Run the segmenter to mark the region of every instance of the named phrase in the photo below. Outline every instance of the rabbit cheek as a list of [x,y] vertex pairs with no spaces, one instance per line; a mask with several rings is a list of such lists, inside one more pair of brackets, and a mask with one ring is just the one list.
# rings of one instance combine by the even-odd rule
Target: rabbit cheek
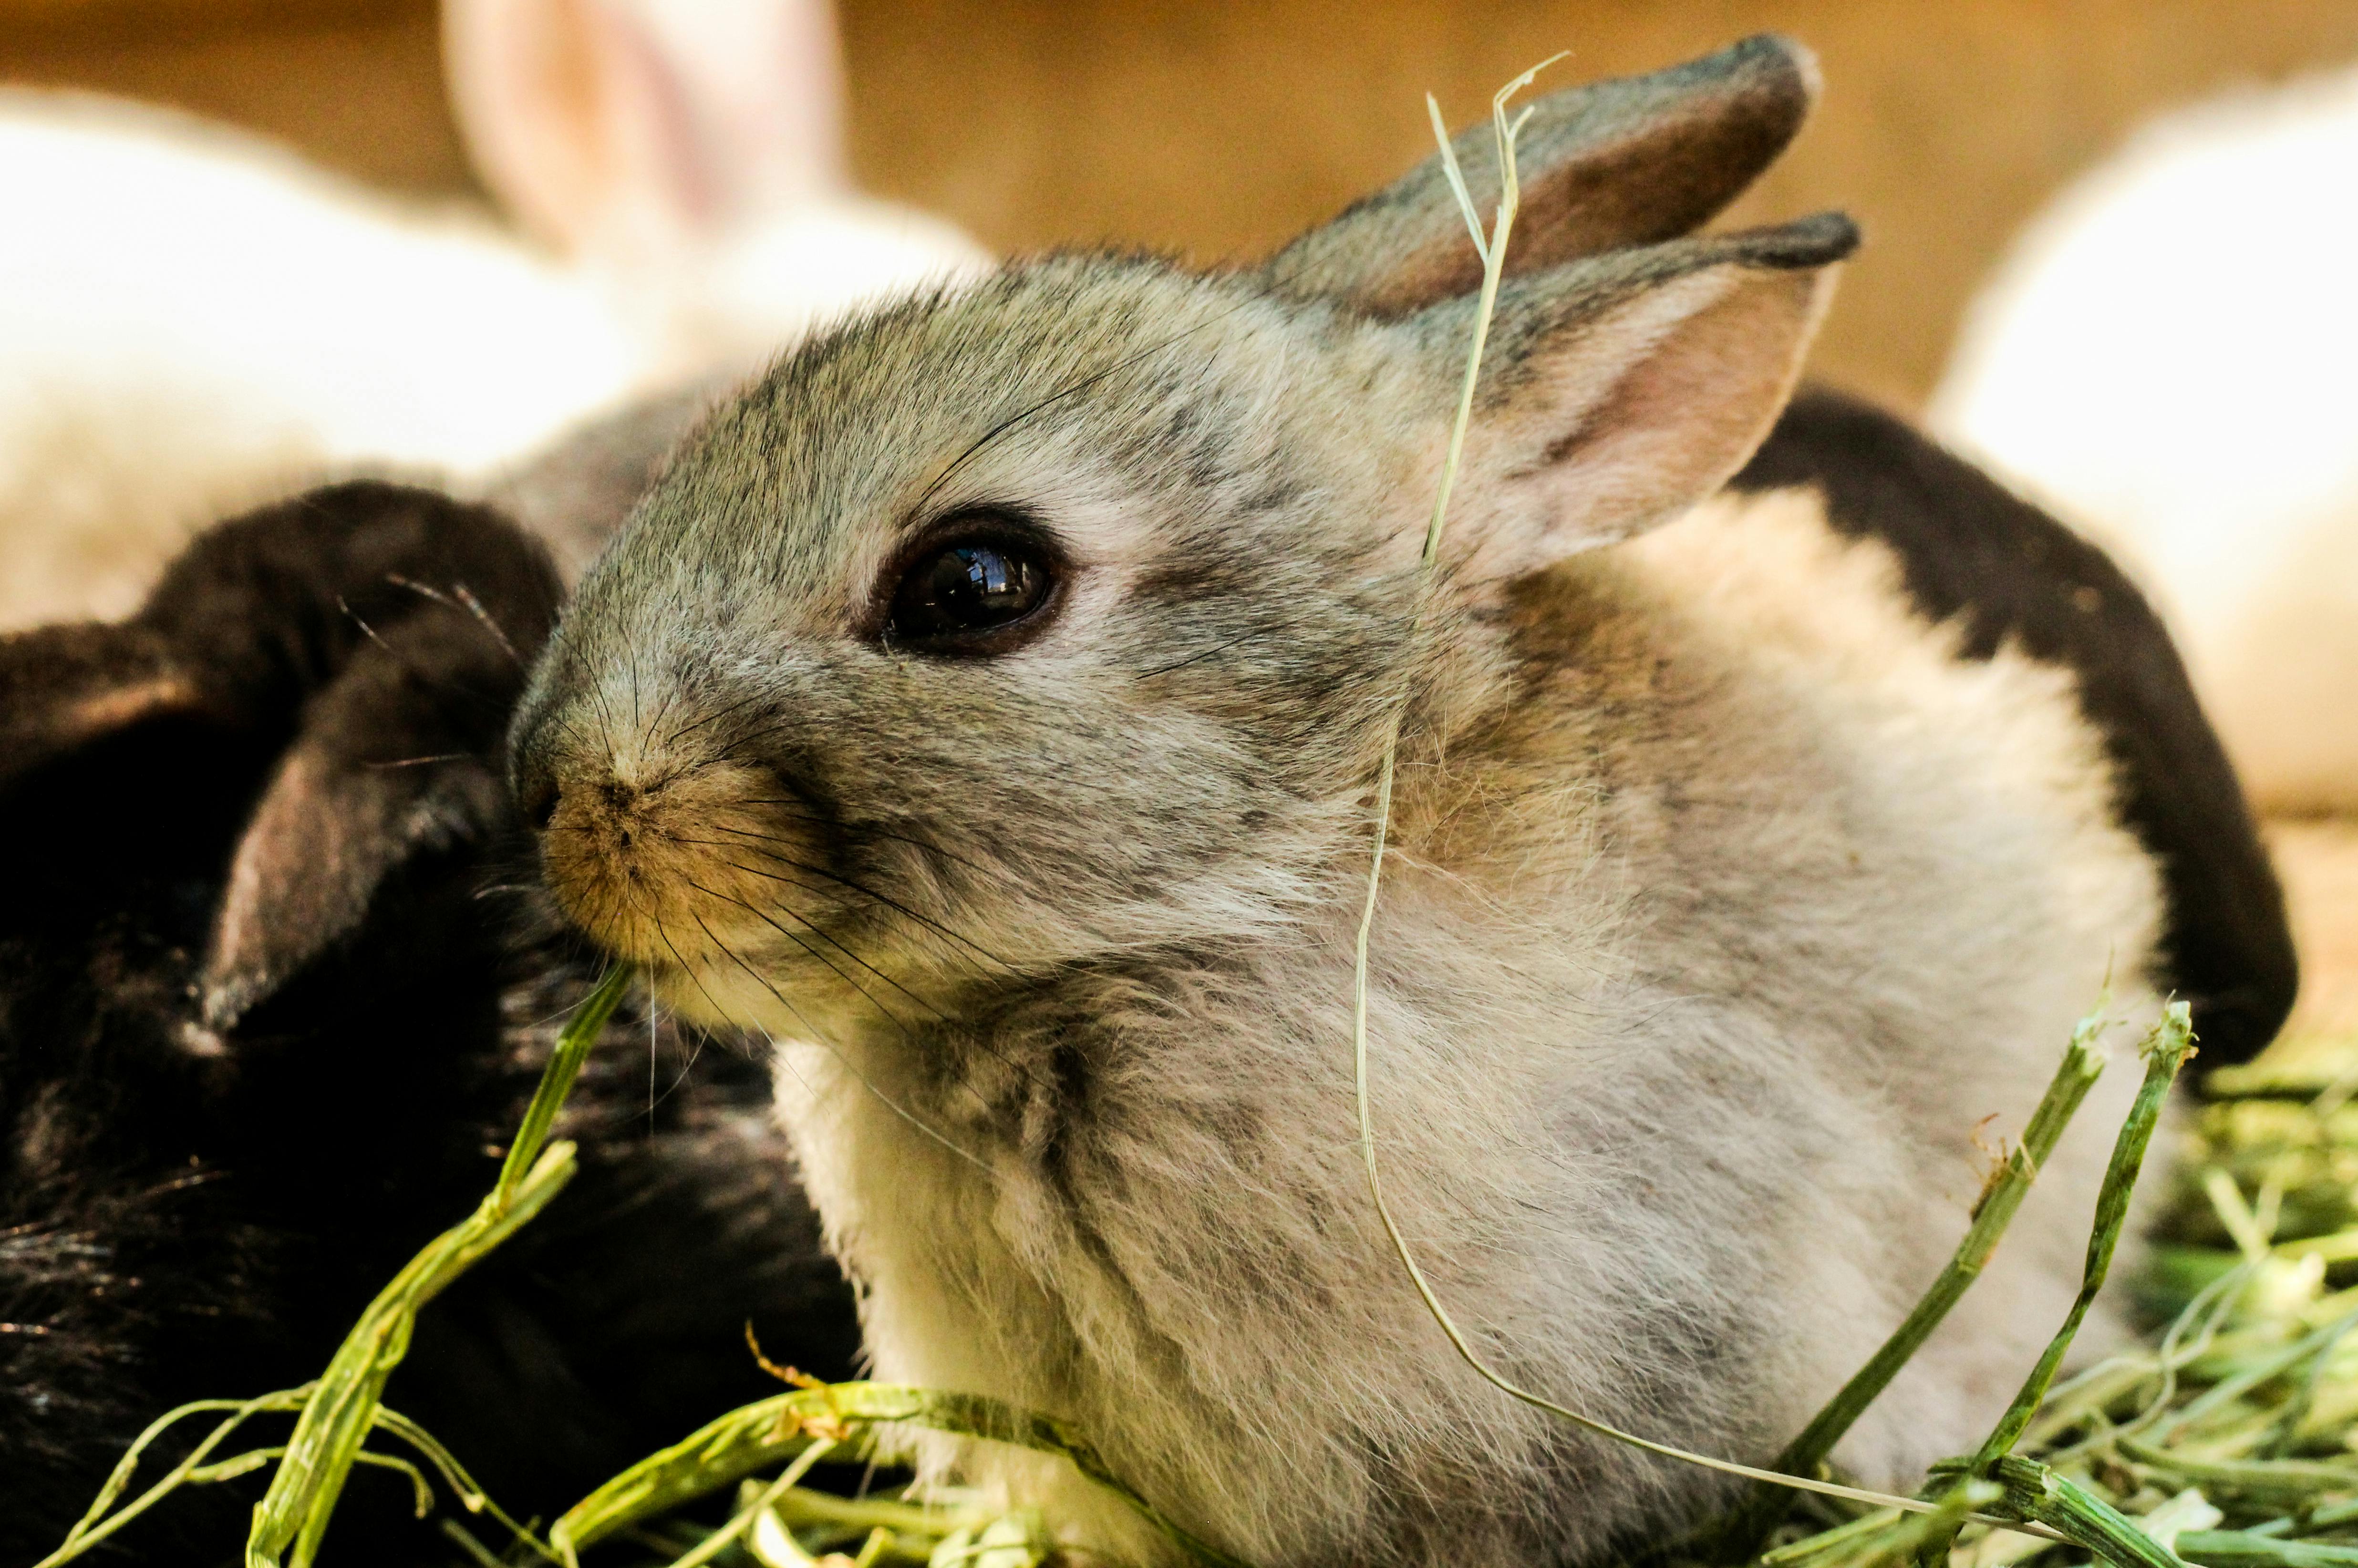
[[566,914],[601,945],[623,957],[659,968],[735,968],[733,957],[760,951],[767,927],[759,912],[776,903],[781,883],[759,870],[767,860],[799,860],[795,822],[780,820],[766,802],[777,790],[767,773],[723,762],[663,773],[643,781],[610,776],[567,784],[549,815],[542,843],[546,877]]

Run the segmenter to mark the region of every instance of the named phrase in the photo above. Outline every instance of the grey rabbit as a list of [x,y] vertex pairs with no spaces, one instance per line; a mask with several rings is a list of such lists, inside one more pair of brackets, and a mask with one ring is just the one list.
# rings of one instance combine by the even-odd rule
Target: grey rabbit
[[[0,639],[0,1562],[28,1563],[55,1548],[134,1435],[167,1410],[193,1398],[246,1397],[316,1378],[360,1309],[418,1246],[470,1211],[487,1189],[558,1023],[596,970],[544,910],[498,764],[499,740],[558,596],[545,553],[498,514],[416,489],[359,482],[323,490],[218,526],[189,547],[129,621],[49,627]],[[773,1350],[834,1377],[849,1371],[858,1336],[850,1301],[767,1117],[761,1074],[721,1049],[654,1106],[644,1015],[592,1060],[561,1130],[583,1145],[583,1172],[538,1223],[431,1306],[388,1400],[443,1438],[507,1506],[544,1516],[713,1413],[770,1387],[742,1341],[750,1319]],[[179,1493],[107,1547],[141,1562],[222,1563],[233,1556],[264,1476]],[[407,1482],[362,1471],[334,1531],[334,1561],[416,1563],[451,1549],[411,1520]],[[284,1420],[251,1427],[249,1447],[283,1440]]]
[[[1260,265],[1195,273],[1145,255],[1057,254],[838,327],[702,421],[585,578],[537,665],[511,734],[513,778],[563,911],[690,1016],[754,1024],[773,1037],[779,1106],[832,1246],[858,1282],[877,1375],[1008,1398],[1072,1421],[1149,1500],[1219,1549],[1267,1565],[1585,1563],[1699,1520],[1731,1496],[1728,1478],[1605,1444],[1500,1396],[1452,1354],[1380,1229],[1363,1175],[1353,1096],[1353,956],[1381,742],[1396,700],[1406,713],[1388,881],[1372,936],[1370,1050],[1375,1138],[1408,1244],[1485,1358],[1527,1388],[1649,1437],[1757,1464],[1771,1456],[1897,1322],[1963,1231],[1984,1118],[2019,1130],[2078,1019],[2105,993],[2132,1026],[2174,989],[2195,1001],[2210,1063],[2249,1055],[2280,1023],[2296,981],[2280,896],[2234,779],[2153,615],[2102,556],[1883,414],[1824,395],[1784,411],[1853,226],[1838,215],[1694,238],[1787,145],[1817,91],[1807,52],[1762,37],[1673,70],[1546,97],[1522,136],[1523,200],[1432,605],[1417,620],[1418,565],[1481,280],[1454,197],[1431,162]],[[1841,1451],[1854,1474],[1889,1486],[1979,1439],[2077,1289],[2095,1179],[2136,1072],[2115,1069],[2058,1152],[1991,1271]],[[1164,1548],[1123,1507],[1056,1463],[940,1440],[926,1463],[1007,1482],[1090,1547],[1148,1559]],[[1477,194],[1498,183],[1486,125],[1457,144]]]

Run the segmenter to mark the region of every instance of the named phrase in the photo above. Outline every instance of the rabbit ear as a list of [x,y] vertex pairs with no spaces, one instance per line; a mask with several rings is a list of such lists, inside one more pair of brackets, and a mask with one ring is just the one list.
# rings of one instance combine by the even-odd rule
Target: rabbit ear
[[[1719,488],[1756,449],[1790,395],[1831,287],[1831,267],[1855,248],[1856,229],[1839,214],[1824,214],[1778,228],[1626,251],[1524,278],[1501,288],[1486,357],[1485,375],[1458,482],[1465,501],[1462,577],[1477,582],[1518,579],[1574,553],[1618,541],[1667,519]],[[1460,375],[1476,303],[1462,298],[1401,323],[1439,382]]]
[[201,979],[204,1022],[223,1031],[321,954],[359,928],[387,880],[420,858],[479,844],[495,834],[507,815],[507,796],[494,758],[507,712],[522,686],[522,668],[503,666],[503,649],[443,617],[423,616],[381,632],[306,708],[297,739],[278,762],[235,849]]
[[[1536,271],[1615,248],[1661,242],[1692,232],[1726,207],[1784,150],[1813,105],[1819,83],[1813,55],[1790,38],[1761,34],[1674,69],[1556,92],[1536,102],[1517,143],[1521,201],[1505,267],[1509,275]],[[1293,243],[1267,264],[1268,281],[1286,293],[1329,298],[1378,318],[1397,318],[1478,287],[1482,270],[1439,156]],[[1487,121],[1459,135],[1452,144],[1478,210],[1487,212],[1497,200],[1498,182],[1493,127]]]
[[[420,895],[440,896],[472,866],[444,852],[480,849],[508,820],[500,745],[529,661],[547,634],[559,590],[544,551],[496,514],[421,491],[366,481],[315,492],[212,529],[171,565],[145,608],[129,622],[50,627],[0,639],[0,806],[38,826],[9,845],[12,903],[44,897],[30,883],[43,878],[110,907],[135,903],[167,860],[175,871],[174,928],[188,888],[216,887],[199,989],[207,1027],[183,1038],[191,1050],[219,1050],[218,1034],[362,926],[392,883],[415,872]],[[403,924],[402,953],[370,955],[372,972],[393,973],[448,944],[482,943],[446,919]],[[201,895],[188,914],[205,919]]]
[[5,784],[146,721],[200,713],[207,705],[201,685],[175,657],[167,642],[147,629],[92,624],[49,627],[0,638],[0,784]]
[[316,492],[218,528],[175,563],[141,614],[127,629],[172,649],[214,709],[236,713],[240,728],[277,755],[233,851],[201,979],[205,1022],[222,1031],[362,923],[385,881],[424,856],[485,839],[502,824],[506,807],[497,757],[508,714],[553,617],[557,590],[545,553],[495,514],[421,491],[367,481]]
[[487,183],[527,226],[568,252],[618,257],[626,265],[698,243],[757,217],[836,193],[848,184],[842,135],[843,92],[833,14],[827,0],[445,0],[445,52],[453,103],[475,162]]

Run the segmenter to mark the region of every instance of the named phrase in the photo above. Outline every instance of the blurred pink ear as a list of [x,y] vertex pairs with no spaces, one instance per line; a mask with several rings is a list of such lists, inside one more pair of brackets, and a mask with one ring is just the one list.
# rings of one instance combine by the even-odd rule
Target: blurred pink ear
[[524,224],[568,253],[632,265],[695,247],[753,220],[842,191],[847,183],[839,50],[830,0],[445,0],[445,59],[454,107],[479,173]]

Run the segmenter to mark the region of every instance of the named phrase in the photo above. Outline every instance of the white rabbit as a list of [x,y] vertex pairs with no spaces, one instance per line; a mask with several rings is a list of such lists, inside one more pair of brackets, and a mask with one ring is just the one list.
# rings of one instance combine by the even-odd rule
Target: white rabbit
[[2358,209],[2331,197],[2358,168],[2358,70],[2208,103],[2158,121],[2053,203],[2024,233],[1968,317],[1962,341],[1930,411],[1933,426],[2121,551],[2171,619],[2204,698],[2257,805],[2277,811],[2358,811]]
[[579,419],[687,376],[757,363],[810,323],[869,297],[978,266],[981,254],[946,224],[851,195],[842,162],[838,67],[825,1],[455,0],[446,8],[454,95],[488,181],[557,248],[547,251],[462,213],[425,211],[317,169],[267,142],[161,111],[78,95],[18,90],[0,100],[0,625],[129,610],[157,567],[201,522],[329,470],[362,467],[477,476],[524,455]]

